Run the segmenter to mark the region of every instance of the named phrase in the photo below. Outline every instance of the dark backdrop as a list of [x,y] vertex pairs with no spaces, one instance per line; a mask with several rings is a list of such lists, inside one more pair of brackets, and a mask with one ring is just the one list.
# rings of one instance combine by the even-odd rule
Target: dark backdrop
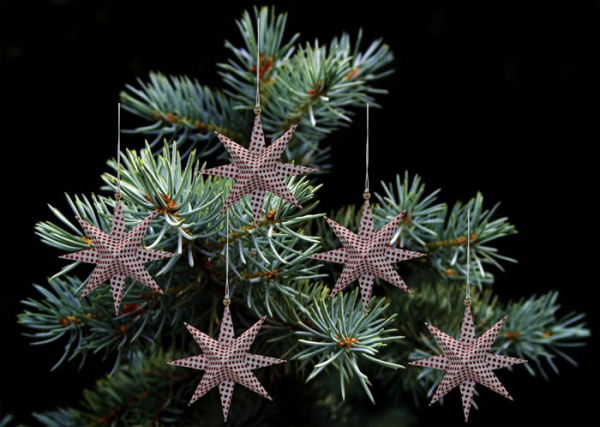
[[[396,5],[391,10],[385,2],[305,2],[279,3],[277,11],[289,11],[288,35],[300,31],[303,42],[318,39],[324,43],[345,30],[354,35],[361,26],[367,41],[383,36],[396,55],[396,74],[378,85],[389,89],[391,94],[377,98],[384,108],[371,113],[371,183],[377,192],[379,180],[389,181],[405,170],[422,175],[430,190],[442,187],[442,201],[465,200],[482,190],[488,207],[501,200],[500,215],[508,215],[520,233],[501,242],[502,252],[521,261],[498,274],[496,290],[502,300],[560,289],[563,311],[585,311],[592,329],[597,323],[596,296],[597,278],[594,249],[597,244],[596,192],[590,188],[597,170],[597,155],[591,148],[597,142],[598,98],[598,3],[481,3]],[[29,413],[77,403],[83,386],[90,386],[106,366],[96,360],[78,374],[75,364],[65,364],[52,374],[49,370],[61,353],[60,345],[30,347],[15,318],[23,309],[18,301],[35,294],[32,283],[42,283],[62,266],[57,251],[42,245],[33,233],[34,222],[53,218],[45,204],[66,208],[63,193],[90,193],[98,190],[106,161],[115,154],[115,106],[120,90],[138,76],[145,79],[150,70],[190,75],[209,85],[221,85],[215,64],[229,57],[222,44],[225,37],[239,44],[240,37],[234,22],[252,2],[55,1],[2,1],[2,263],[1,408],[30,423]],[[578,369],[560,361],[561,374],[547,382],[520,369],[501,377],[516,403],[484,391],[478,401],[483,409],[472,414],[470,425],[593,425],[594,383],[598,378],[594,363],[597,344],[592,338],[588,347],[568,352],[581,363]],[[320,179],[325,184],[319,195],[324,212],[347,203],[361,203],[364,128],[363,110],[359,110],[354,126],[331,135],[334,170]],[[459,398],[451,395],[447,405],[425,406],[420,415],[423,424],[463,424]],[[128,147],[142,147],[143,138],[126,136],[122,143]],[[126,129],[137,121],[125,112],[122,120]],[[397,147],[393,155],[385,151],[390,144]]]

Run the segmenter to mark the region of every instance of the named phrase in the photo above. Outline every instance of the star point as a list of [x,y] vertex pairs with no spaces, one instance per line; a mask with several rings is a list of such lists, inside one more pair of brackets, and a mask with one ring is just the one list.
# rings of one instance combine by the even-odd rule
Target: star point
[[163,251],[144,248],[140,246],[150,224],[157,212],[153,212],[129,232],[126,231],[121,202],[117,200],[115,207],[110,233],[109,235],[78,217],[78,221],[94,245],[92,248],[60,256],[59,258],[96,264],[94,269],[80,297],[85,297],[106,281],[110,281],[116,315],[119,312],[126,277],[130,277],[153,290],[164,294],[142,264],[151,261],[169,258],[176,254]]
[[281,198],[302,210],[302,206],[282,179],[314,171],[313,168],[280,162],[279,160],[295,130],[297,126],[293,126],[285,133],[268,147],[266,147],[260,116],[256,115],[255,121],[249,147],[245,148],[220,133],[215,132],[221,142],[232,158],[233,163],[209,169],[202,170],[200,173],[234,179],[235,183],[226,199],[221,211],[224,211],[247,195],[250,195],[255,227],[258,227],[267,191]]

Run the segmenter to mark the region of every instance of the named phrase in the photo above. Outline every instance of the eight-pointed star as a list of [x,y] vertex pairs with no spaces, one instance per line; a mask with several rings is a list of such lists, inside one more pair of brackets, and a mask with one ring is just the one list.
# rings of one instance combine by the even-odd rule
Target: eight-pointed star
[[142,264],[155,260],[169,258],[176,254],[158,250],[147,249],[140,246],[142,240],[156,212],[152,213],[127,234],[123,216],[121,201],[117,200],[115,207],[112,226],[109,235],[88,223],[77,217],[77,219],[95,246],[94,248],[89,249],[61,256],[60,258],[97,264],[83,291],[81,298],[85,297],[103,283],[110,279],[115,310],[115,314],[118,314],[126,277],[131,277],[143,284],[158,292],[163,293],[154,280]]
[[249,149],[245,148],[216,131],[218,137],[233,159],[233,163],[201,171],[201,173],[235,179],[235,183],[221,210],[222,213],[246,195],[250,195],[255,227],[258,227],[261,214],[267,190],[299,208],[303,208],[284,182],[285,178],[313,171],[316,169],[292,164],[281,163],[279,160],[297,126],[292,126],[288,131],[266,148],[260,115],[256,115]]
[[369,201],[365,200],[362,215],[360,229],[358,235],[352,232],[329,218],[325,218],[344,247],[341,248],[313,255],[310,258],[346,264],[330,295],[330,299],[358,278],[365,314],[371,295],[375,275],[407,292],[409,289],[391,263],[403,261],[423,256],[426,254],[407,250],[394,248],[389,244],[392,237],[404,215],[404,211],[378,231],[374,229],[372,216]]
[[460,385],[465,421],[468,419],[476,383],[481,384],[509,399],[513,400],[492,370],[527,362],[526,360],[489,353],[490,349],[507,317],[505,317],[476,340],[473,322],[470,307],[466,306],[465,312],[460,335],[460,342],[426,323],[426,324],[445,354],[410,362],[413,365],[445,370],[446,372],[442,381],[436,391],[430,405],[434,403],[455,387]]
[[205,371],[201,381],[190,401],[190,405],[213,388],[218,385],[220,394],[224,418],[226,422],[231,402],[234,385],[238,383],[268,399],[272,400],[268,393],[259,382],[251,370],[284,362],[285,360],[264,356],[252,354],[248,352],[266,316],[262,318],[249,329],[237,338],[235,338],[229,307],[225,307],[218,340],[217,341],[186,323],[184,323],[204,353],[194,356],[169,362],[171,364]]

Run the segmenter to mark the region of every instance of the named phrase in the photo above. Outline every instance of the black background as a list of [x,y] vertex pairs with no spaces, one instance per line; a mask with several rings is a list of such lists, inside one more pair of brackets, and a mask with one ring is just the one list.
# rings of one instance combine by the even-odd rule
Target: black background
[[[383,2],[308,2],[278,3],[277,11],[289,11],[288,36],[300,31],[302,42],[317,39],[324,43],[345,30],[354,36],[362,26],[366,42],[382,36],[395,53],[394,75],[378,85],[391,91],[378,99],[384,108],[371,113],[371,184],[377,192],[379,180],[390,181],[405,170],[422,175],[430,191],[442,187],[441,201],[467,200],[481,190],[489,207],[502,200],[499,214],[508,216],[520,232],[500,243],[502,253],[519,259],[519,264],[507,265],[495,288],[503,301],[559,288],[564,312],[584,311],[594,334],[598,319],[596,304],[597,189],[591,187],[597,172],[598,114],[598,2],[414,4],[390,5]],[[77,374],[75,362],[48,373],[61,351],[60,345],[31,347],[15,317],[22,309],[19,300],[36,295],[31,283],[42,283],[62,266],[57,251],[42,245],[32,231],[36,221],[53,219],[45,204],[66,208],[63,194],[98,192],[101,171],[115,150],[115,105],[122,87],[153,70],[196,77],[205,84],[222,87],[215,64],[229,58],[222,41],[226,38],[240,45],[241,38],[234,22],[252,2],[117,1],[113,2],[57,1],[38,2],[2,1],[2,239],[2,286],[1,413],[13,412],[19,420],[32,423],[27,413],[75,404],[106,366],[96,361]],[[479,401],[482,410],[472,412],[470,425],[592,425],[598,376],[595,364],[598,347],[593,337],[586,348],[568,351],[581,365],[577,368],[559,361],[560,373],[547,382],[520,369],[499,377],[515,399],[513,403],[483,389]],[[325,185],[320,194],[323,210],[361,201],[363,176],[364,111],[359,109],[353,126],[331,135],[333,173],[320,178]],[[443,406],[424,407],[420,414],[421,425],[463,425],[459,396],[455,391]],[[122,143],[130,148],[143,146],[143,138],[125,136]],[[124,129],[139,123],[130,114],[123,114]]]

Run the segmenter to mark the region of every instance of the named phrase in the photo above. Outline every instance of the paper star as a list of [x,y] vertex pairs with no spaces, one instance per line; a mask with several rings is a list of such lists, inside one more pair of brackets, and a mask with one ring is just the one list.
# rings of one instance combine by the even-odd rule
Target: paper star
[[329,218],[325,218],[344,247],[309,256],[315,259],[346,264],[335,286],[330,295],[330,299],[358,278],[365,314],[371,295],[375,275],[407,292],[410,292],[406,284],[391,264],[397,262],[408,260],[426,255],[422,253],[391,247],[389,243],[393,235],[404,215],[404,211],[378,231],[374,229],[372,216],[369,201],[365,200],[363,209],[359,234],[354,233]]
[[143,248],[140,244],[156,212],[152,213],[127,234],[123,216],[121,201],[116,201],[110,236],[78,217],[76,218],[96,247],[89,249],[61,256],[60,258],[85,262],[97,265],[87,283],[80,298],[84,297],[93,291],[104,282],[110,279],[115,310],[115,314],[118,314],[126,277],[131,277],[143,284],[158,292],[163,293],[154,280],[147,271],[142,264],[155,260],[169,258],[176,255],[168,252]]
[[226,422],[231,402],[234,385],[238,383],[268,399],[273,400],[251,371],[255,369],[285,362],[285,360],[264,356],[252,354],[248,352],[266,316],[261,319],[239,337],[235,339],[229,306],[225,308],[218,340],[217,341],[186,323],[187,328],[204,353],[199,355],[169,362],[171,364],[206,371],[188,405],[190,405],[213,388],[218,385],[222,404],[224,418]]
[[460,342],[426,323],[426,324],[445,354],[412,362],[408,364],[444,370],[446,374],[436,391],[430,405],[434,403],[455,387],[460,386],[465,420],[467,422],[471,406],[475,385],[479,383],[507,398],[513,400],[492,370],[527,362],[526,360],[489,353],[490,349],[507,317],[505,317],[476,340],[473,322],[470,307],[466,306],[465,313],[461,329]]
[[267,148],[266,148],[260,115],[257,115],[255,121],[249,149],[245,148],[221,134],[215,132],[233,159],[234,163],[201,171],[206,174],[235,179],[235,183],[221,210],[222,213],[246,195],[250,195],[255,227],[259,225],[260,216],[264,203],[266,191],[270,192],[301,209],[302,207],[282,179],[316,170],[309,167],[283,163],[279,160],[297,126],[292,126],[289,130]]

